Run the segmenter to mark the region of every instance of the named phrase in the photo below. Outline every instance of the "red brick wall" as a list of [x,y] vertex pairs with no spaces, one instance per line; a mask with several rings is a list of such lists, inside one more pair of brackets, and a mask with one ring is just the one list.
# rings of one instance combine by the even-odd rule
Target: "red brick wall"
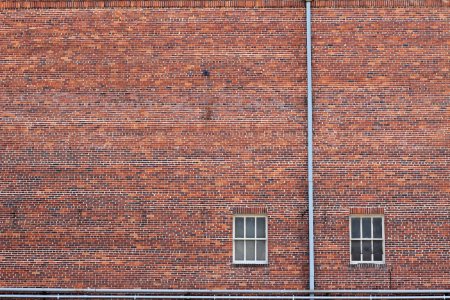
[[[0,10],[0,271],[0,286],[91,287],[129,288],[302,289],[308,288],[306,158],[305,21],[302,1],[257,1],[2,1],[0,8],[53,8]],[[315,117],[315,156],[317,288],[449,288],[449,236],[448,151],[445,139],[449,132],[448,111],[448,1],[360,1],[357,9],[354,1],[315,1],[313,5]],[[384,208],[386,227],[386,266],[359,268],[349,266],[348,217],[352,208]],[[269,266],[232,266],[231,234],[233,213],[246,207],[250,211],[266,211],[269,219]],[[203,69],[210,72],[210,77],[202,76]],[[106,6],[115,9],[91,9]],[[69,7],[92,7],[80,10]]]
[[[1,286],[53,286],[173,288],[271,288],[294,288],[302,285],[307,275],[307,242],[306,195],[304,83],[305,73],[303,10],[297,9],[117,9],[113,10],[11,10],[2,12],[2,93],[2,157],[1,188],[2,219]],[[266,267],[236,267],[231,264],[232,256],[231,239],[233,210],[244,206],[267,209],[269,218],[270,264]],[[209,78],[202,75],[202,70],[210,70]]]
[[[319,8],[314,11],[314,61],[316,176],[317,288],[427,288],[450,287],[450,205],[448,184],[449,176],[449,66],[449,8],[390,8],[382,7],[362,9],[342,8]],[[349,265],[349,209],[358,207],[384,208],[386,243],[386,264],[381,267],[356,268]]]

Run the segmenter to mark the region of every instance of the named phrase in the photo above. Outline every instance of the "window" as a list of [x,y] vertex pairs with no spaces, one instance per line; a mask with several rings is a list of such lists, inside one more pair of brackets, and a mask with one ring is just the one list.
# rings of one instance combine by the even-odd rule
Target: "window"
[[383,216],[351,216],[350,221],[351,258],[351,263],[384,263],[384,235]]
[[233,229],[233,262],[237,264],[264,264],[268,262],[267,258],[268,254],[267,239],[267,217],[263,216],[238,215],[234,216]]

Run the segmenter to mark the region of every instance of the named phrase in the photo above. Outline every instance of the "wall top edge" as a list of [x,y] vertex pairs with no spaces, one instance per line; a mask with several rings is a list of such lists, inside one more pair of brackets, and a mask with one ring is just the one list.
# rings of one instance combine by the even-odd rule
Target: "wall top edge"
[[[104,8],[291,8],[304,7],[306,0],[2,0],[0,3],[0,9],[81,9]],[[450,7],[450,0],[312,0],[312,7],[319,8],[390,8],[413,7]]]

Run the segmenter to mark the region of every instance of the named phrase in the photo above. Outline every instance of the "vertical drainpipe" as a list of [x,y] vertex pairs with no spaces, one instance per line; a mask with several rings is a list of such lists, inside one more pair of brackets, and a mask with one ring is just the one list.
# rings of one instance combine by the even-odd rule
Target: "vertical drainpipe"
[[307,139],[308,145],[307,149],[308,153],[308,208],[309,230],[309,286],[311,299],[314,299],[315,277],[314,270],[315,272],[314,255],[314,218],[313,185],[313,108],[312,85],[312,52],[311,29],[311,0],[306,0],[306,17],[307,39],[307,98],[307,132],[308,130]]

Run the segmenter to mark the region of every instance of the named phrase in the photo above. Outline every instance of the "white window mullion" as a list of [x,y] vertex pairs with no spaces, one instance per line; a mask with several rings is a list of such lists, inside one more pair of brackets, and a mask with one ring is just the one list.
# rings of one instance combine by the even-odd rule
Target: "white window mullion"
[[255,217],[255,221],[254,228],[255,235],[254,248],[255,258],[254,260],[255,262],[258,261],[257,256],[257,243],[258,239],[257,234],[257,217]]
[[361,238],[360,243],[360,259],[359,261],[363,262],[363,225],[362,227],[363,222],[363,218],[360,218],[360,240]]
[[374,251],[373,244],[373,240],[371,240],[371,260],[373,263],[374,259]]
[[246,221],[247,217],[244,217],[244,261],[248,260],[247,259],[246,252],[247,247],[246,238]]
[[374,249],[373,244],[374,230],[373,217],[371,217],[371,261],[374,261]]

